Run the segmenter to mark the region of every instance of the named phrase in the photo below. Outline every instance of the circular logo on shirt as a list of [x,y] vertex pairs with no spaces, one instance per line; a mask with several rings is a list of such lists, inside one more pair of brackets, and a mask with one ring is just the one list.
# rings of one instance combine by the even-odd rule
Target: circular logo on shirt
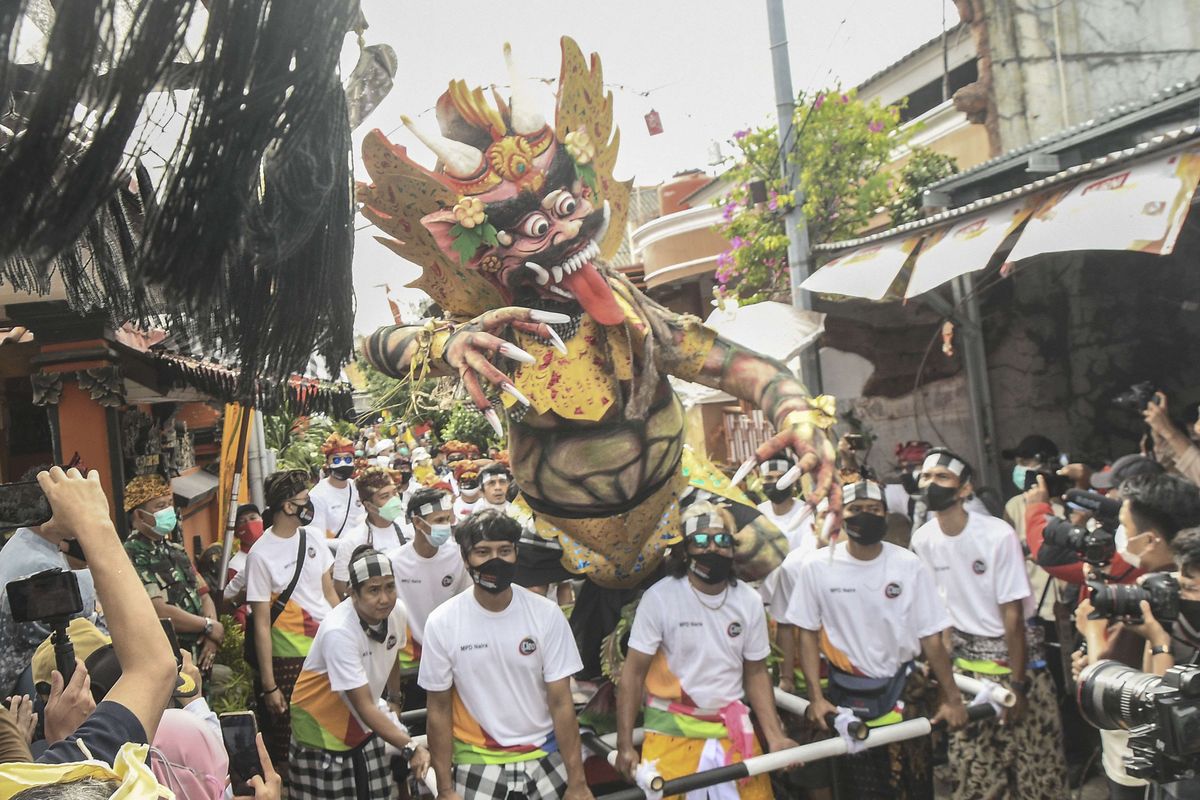
[[732,638],[735,638],[741,635],[742,631],[742,627],[741,623],[736,621],[731,623],[727,628],[727,635]]
[[537,645],[535,641],[532,637],[525,637],[519,644],[518,649],[521,655],[529,656],[537,651]]
[[397,643],[397,638],[395,634],[390,634],[386,641],[386,648],[389,650],[393,649]]
[[973,562],[972,567],[973,572],[978,575],[982,575],[985,573],[987,568],[985,563],[982,559],[978,559]]
[[309,558],[316,558],[316,550],[314,546],[309,546],[307,550],[307,554]]
[[441,583],[442,587],[450,587],[453,582],[453,576],[447,575],[442,578]]
[[886,598],[893,599],[899,597],[902,592],[902,588],[900,584],[896,582],[891,582],[885,587],[884,592]]

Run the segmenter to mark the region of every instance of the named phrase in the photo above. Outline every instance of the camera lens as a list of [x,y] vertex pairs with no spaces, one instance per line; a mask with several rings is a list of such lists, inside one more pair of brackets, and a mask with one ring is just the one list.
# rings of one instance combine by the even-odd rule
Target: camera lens
[[1116,661],[1103,660],[1084,668],[1077,686],[1077,700],[1083,717],[1095,727],[1108,730],[1126,730],[1155,721],[1152,697],[1163,680],[1158,676],[1142,672]]
[[1114,585],[1088,582],[1092,589],[1091,601],[1096,613],[1100,616],[1111,618],[1124,617],[1135,618],[1141,616],[1140,601],[1151,600],[1151,595],[1142,587],[1130,584]]

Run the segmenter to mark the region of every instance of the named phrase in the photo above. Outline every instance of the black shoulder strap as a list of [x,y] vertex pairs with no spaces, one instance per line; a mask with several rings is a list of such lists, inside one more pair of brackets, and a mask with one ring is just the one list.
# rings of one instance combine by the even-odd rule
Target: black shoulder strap
[[271,612],[271,622],[272,626],[283,610],[294,592],[299,580],[304,564],[304,560],[306,553],[306,533],[304,528],[299,528],[298,535],[299,540],[296,566],[293,575],[289,584],[272,605]]
[[407,543],[407,539],[403,532],[402,528],[397,522],[393,521],[393,527],[400,545],[403,545]]
[[334,538],[340,538],[348,518],[349,509],[354,500],[354,490],[353,485],[348,483],[348,496],[346,510],[343,520]]

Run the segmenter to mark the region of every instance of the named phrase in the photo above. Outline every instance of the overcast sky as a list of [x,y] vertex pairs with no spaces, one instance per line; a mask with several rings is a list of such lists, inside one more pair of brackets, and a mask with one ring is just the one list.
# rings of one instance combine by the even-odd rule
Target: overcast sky
[[[560,62],[559,37],[570,34],[586,53],[600,53],[606,85],[614,94],[615,118],[622,132],[617,178],[634,178],[639,185],[656,185],[682,169],[709,169],[713,142],[724,143],[736,129],[775,122],[775,108],[764,0],[607,0],[585,3],[570,0],[460,0],[444,3],[361,0],[370,27],[366,43],[389,42],[400,61],[394,90],[356,132],[356,146],[366,132],[377,127],[408,148],[412,156],[431,168],[435,158],[399,124],[402,113],[434,127],[432,105],[451,79],[463,78],[471,85],[507,84],[502,46],[511,41],[520,71],[533,78],[557,78]],[[958,22],[952,0],[823,0],[784,0],[794,90],[814,90],[838,84],[852,87],[941,32],[944,3],[947,26]],[[397,289],[417,276],[416,270],[373,240],[375,229],[360,217],[355,256],[356,331],[363,334],[392,321],[381,284]],[[643,118],[652,108],[661,115],[664,134],[650,137]],[[553,87],[545,87],[544,100],[547,118],[553,121]],[[357,47],[347,47],[345,72],[353,66]],[[358,178],[368,179],[360,164]]]

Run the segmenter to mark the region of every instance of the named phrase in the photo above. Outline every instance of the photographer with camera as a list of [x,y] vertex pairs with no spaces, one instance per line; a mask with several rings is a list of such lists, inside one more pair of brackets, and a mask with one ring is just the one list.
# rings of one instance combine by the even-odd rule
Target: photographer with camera
[[[1122,500],[1118,516],[1124,543],[1117,545],[1124,562],[1145,572],[1138,585],[1116,583],[1103,574],[1087,581],[1090,594],[1076,609],[1076,624],[1088,644],[1086,654],[1077,652],[1073,658],[1073,670],[1077,673],[1085,666],[1107,658],[1138,669],[1145,663],[1155,670],[1155,662],[1169,659],[1170,638],[1160,620],[1177,616],[1178,585],[1168,573],[1176,569],[1172,543],[1179,531],[1200,523],[1200,489],[1175,476],[1143,474],[1124,481],[1120,487]],[[1141,796],[1146,781],[1127,775],[1124,762],[1129,755],[1128,732],[1102,729],[1103,763],[1112,798]]]
[[1200,438],[1200,417],[1193,423],[1190,434],[1175,426],[1169,414],[1167,396],[1161,392],[1155,392],[1153,401],[1144,406],[1142,413],[1154,439],[1156,452],[1162,457],[1169,456],[1178,472],[1185,478],[1195,484],[1200,484],[1200,450],[1193,438]]

